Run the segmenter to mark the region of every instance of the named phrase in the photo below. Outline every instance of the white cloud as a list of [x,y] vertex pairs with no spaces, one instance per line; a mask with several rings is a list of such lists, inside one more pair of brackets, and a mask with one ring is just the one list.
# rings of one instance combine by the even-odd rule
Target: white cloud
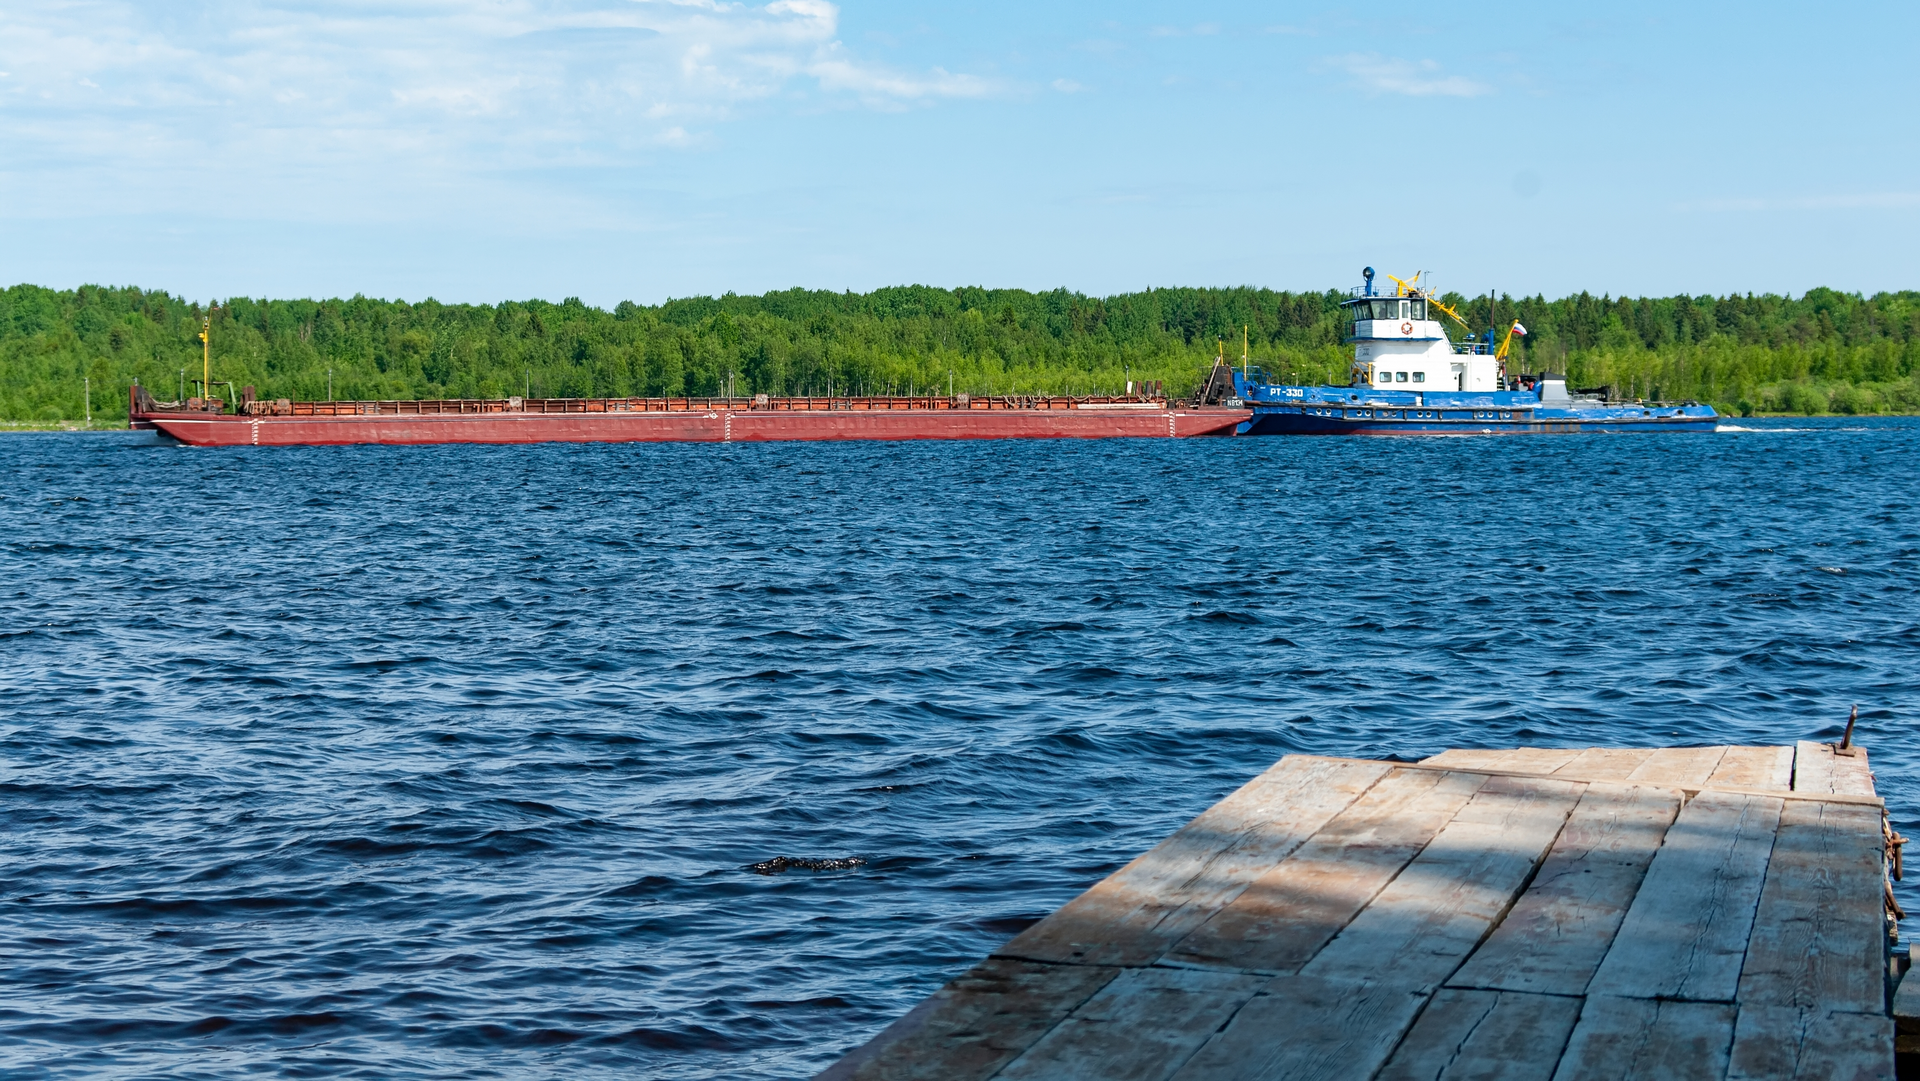
[[[449,178],[476,171],[628,162],[647,149],[709,144],[711,126],[789,98],[887,109],[995,94],[997,82],[945,70],[901,71],[867,62],[838,41],[840,9],[825,0],[777,0],[762,4],[701,0],[418,0],[381,6],[317,0],[228,0],[187,7],[116,0],[68,0],[62,3],[0,5],[0,138],[13,179],[28,178],[49,204],[75,201],[71,184],[47,179],[63,172],[105,192],[125,190],[112,176],[146,175],[152,201],[165,202],[165,175],[221,176],[229,199],[300,176],[322,191],[337,188],[344,174],[395,175],[411,170]],[[13,214],[35,212],[16,201]]]
[[844,48],[835,42],[820,48],[801,70],[827,90],[844,90],[858,95],[876,105],[899,104],[936,98],[974,98],[987,96],[998,88],[990,81],[969,75],[950,73],[939,67],[924,74],[903,73],[857,62],[845,54]]
[[1443,75],[1439,64],[1431,60],[1412,61],[1369,53],[1357,53],[1328,58],[1324,66],[1345,73],[1355,79],[1362,88],[1373,93],[1424,97],[1428,96],[1473,97],[1492,93],[1491,87],[1466,77]]

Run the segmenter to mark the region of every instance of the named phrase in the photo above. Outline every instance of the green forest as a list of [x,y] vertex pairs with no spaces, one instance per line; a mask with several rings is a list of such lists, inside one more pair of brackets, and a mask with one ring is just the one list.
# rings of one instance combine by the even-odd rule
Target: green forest
[[[1293,293],[1251,288],[1169,288],[1097,298],[1074,292],[896,287],[863,294],[800,290],[595,308],[574,299],[475,305],[367,299],[301,300],[229,299],[209,308],[160,291],[89,286],[64,291],[19,284],[0,293],[0,421],[36,423],[78,422],[90,407],[96,424],[124,419],[133,381],[170,400],[201,375],[201,319],[211,314],[213,380],[256,387],[260,398],[351,399],[630,396],[970,393],[1116,394],[1131,380],[1160,379],[1173,397],[1191,391],[1219,351],[1238,362],[1244,326],[1253,363],[1290,381],[1346,383],[1351,351],[1342,347],[1341,291]],[[1528,329],[1511,370],[1564,372],[1575,387],[1609,386],[1627,397],[1703,401],[1735,414],[1920,413],[1920,292],[1855,295],[1817,288],[1798,298],[1769,295],[1642,298],[1442,296],[1478,330],[1518,318]]]

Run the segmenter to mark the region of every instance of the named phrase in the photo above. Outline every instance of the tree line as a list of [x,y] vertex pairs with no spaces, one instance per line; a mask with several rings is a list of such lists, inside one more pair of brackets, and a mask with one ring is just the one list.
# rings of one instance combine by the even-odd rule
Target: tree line
[[[211,317],[213,379],[256,388],[261,398],[339,399],[880,394],[1117,394],[1129,380],[1159,379],[1175,397],[1197,385],[1217,354],[1239,362],[1244,332],[1252,363],[1287,381],[1345,384],[1351,359],[1338,291],[1295,293],[1253,288],[1166,288],[1099,298],[1061,289],[1050,292],[911,286],[857,293],[799,290],[594,308],[575,298],[480,305],[369,299],[291,300],[231,298],[208,307],[158,290],[89,286],[65,291],[20,284],[0,293],[0,420],[49,422],[81,418],[88,386],[96,419],[124,419],[129,387],[136,379],[160,399],[199,392],[201,319]],[[1564,371],[1575,387],[1609,386],[1622,396],[1710,402],[1728,413],[1920,412],[1920,293],[1849,294],[1818,288],[1798,297],[1766,295],[1641,298],[1442,296],[1478,332],[1519,319],[1530,333],[1516,342],[1512,371]]]

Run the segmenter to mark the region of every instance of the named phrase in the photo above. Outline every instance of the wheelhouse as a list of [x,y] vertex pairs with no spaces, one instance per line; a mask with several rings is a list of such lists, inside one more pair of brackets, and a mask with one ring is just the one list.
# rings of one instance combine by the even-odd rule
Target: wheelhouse
[[[1371,297],[1363,296],[1345,301],[1342,306],[1347,309],[1346,321],[1353,324],[1376,321],[1427,321],[1429,316],[1427,298],[1417,296],[1407,297]],[[1350,336],[1358,336],[1358,331],[1350,326]]]
[[1364,285],[1353,290],[1342,304],[1348,331],[1345,341],[1355,347],[1352,385],[1412,391],[1488,392],[1505,388],[1499,359],[1472,336],[1457,345],[1448,337],[1442,319],[1459,317],[1417,284],[1419,275],[1412,281],[1397,281],[1392,296],[1377,291],[1372,268],[1366,269]]

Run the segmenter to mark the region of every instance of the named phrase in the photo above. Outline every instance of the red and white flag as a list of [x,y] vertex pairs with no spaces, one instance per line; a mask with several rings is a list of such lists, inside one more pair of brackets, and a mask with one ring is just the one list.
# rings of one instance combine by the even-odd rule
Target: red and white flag
[[1517,321],[1512,325],[1512,333],[1521,336],[1526,336],[1528,333],[1527,329]]

